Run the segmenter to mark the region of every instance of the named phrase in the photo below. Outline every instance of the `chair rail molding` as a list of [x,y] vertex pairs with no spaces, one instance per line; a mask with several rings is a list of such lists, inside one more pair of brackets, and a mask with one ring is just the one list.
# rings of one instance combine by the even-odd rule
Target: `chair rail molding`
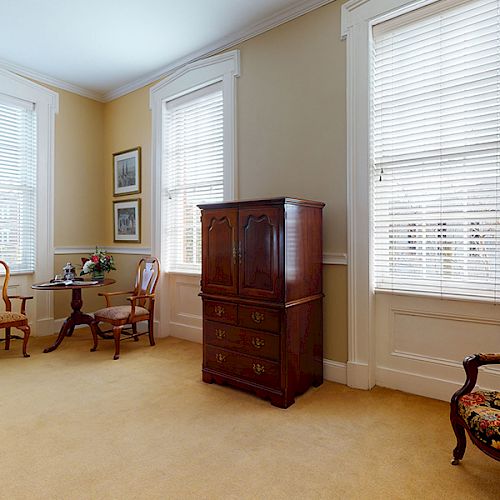
[[[103,249],[110,253],[130,255],[144,255],[151,256],[151,247],[137,247],[119,246],[97,245],[98,247]],[[64,247],[54,247],[54,255],[89,254],[95,251],[96,246],[83,246],[79,247],[73,246]]]
[[433,0],[351,0],[342,5],[341,22],[341,36],[346,41],[347,139],[347,148],[348,248],[347,252],[348,270],[348,344],[347,385],[367,390],[375,385],[375,350],[372,283],[371,282],[371,225],[370,202],[371,198],[369,153],[370,149],[370,74],[371,28],[373,24],[437,1]]
[[347,253],[324,253],[323,256],[323,264],[326,265],[348,265],[347,257]]

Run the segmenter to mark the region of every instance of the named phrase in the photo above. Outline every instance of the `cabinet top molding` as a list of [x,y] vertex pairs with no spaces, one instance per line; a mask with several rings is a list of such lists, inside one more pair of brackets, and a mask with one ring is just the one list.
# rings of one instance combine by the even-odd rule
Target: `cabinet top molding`
[[296,198],[290,197],[277,197],[275,198],[244,200],[238,201],[237,200],[224,202],[211,203],[198,205],[199,209],[205,210],[203,209],[225,208],[258,205],[276,205],[291,204],[314,207],[321,208],[325,207],[325,203],[321,202]]

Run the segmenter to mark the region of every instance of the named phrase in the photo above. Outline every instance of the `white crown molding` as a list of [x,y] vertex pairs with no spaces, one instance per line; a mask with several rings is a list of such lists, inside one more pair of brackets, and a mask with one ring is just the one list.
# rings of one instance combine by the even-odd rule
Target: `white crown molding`
[[[98,248],[102,248],[110,253],[114,254],[137,255],[151,255],[151,248],[145,247],[131,247],[123,246],[119,247],[109,246],[102,246],[98,245]],[[61,255],[84,254],[91,254],[95,250],[95,246],[90,247],[54,247],[54,255]]]
[[347,257],[347,253],[324,253],[323,256],[323,264],[326,265],[348,265]]
[[300,1],[249,27],[234,33],[187,55],[172,63],[129,83],[104,94],[104,101],[108,102],[161,79],[180,69],[185,65],[228,49],[249,39],[259,35],[276,27],[332,2],[336,0],[307,0]]
[[0,68],[4,69],[20,76],[29,78],[41,83],[47,84],[58,88],[64,90],[101,102],[104,102],[103,95],[76,85],[72,84],[20,65],[12,63],[3,59],[0,59]]

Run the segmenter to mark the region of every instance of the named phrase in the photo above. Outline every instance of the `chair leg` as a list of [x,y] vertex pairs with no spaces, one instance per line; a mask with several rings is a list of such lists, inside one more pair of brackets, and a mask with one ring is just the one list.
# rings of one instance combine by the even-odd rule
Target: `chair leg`
[[136,343],[139,340],[137,334],[137,325],[136,323],[132,323],[132,326],[133,338]]
[[153,319],[149,319],[148,322],[148,328],[150,345],[153,346],[155,345],[154,334],[153,328],[154,322],[154,320]]
[[30,356],[27,352],[27,348],[28,342],[30,335],[30,329],[29,325],[24,325],[26,326],[22,326],[16,327],[20,330],[23,331],[24,335],[23,340],[23,348],[22,346],[23,351],[23,355],[25,358]]
[[90,348],[90,352],[94,352],[97,350],[98,344],[98,338],[97,333],[98,323],[94,321],[90,325],[92,335],[93,339],[93,345],[91,349]]
[[113,334],[115,346],[115,349],[114,360],[118,360],[120,355],[120,340],[122,328],[122,326],[114,326],[113,329]]
[[453,456],[452,465],[458,465],[460,461],[463,457],[465,452],[466,446],[466,437],[465,430],[462,425],[457,422],[452,420],[452,426],[456,436],[457,441],[457,445],[453,451]]
[[9,350],[10,348],[11,333],[11,329],[10,327],[5,329],[5,350]]

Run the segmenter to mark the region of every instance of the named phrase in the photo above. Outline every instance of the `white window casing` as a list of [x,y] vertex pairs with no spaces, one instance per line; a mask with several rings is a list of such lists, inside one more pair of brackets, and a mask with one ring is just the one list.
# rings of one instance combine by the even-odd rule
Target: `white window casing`
[[[152,87],[150,93],[150,104],[153,122],[152,231],[152,248],[155,255],[162,256],[162,268],[170,272],[200,274],[199,256],[196,251],[199,237],[195,228],[199,225],[199,216],[194,209],[179,210],[179,206],[188,207],[183,201],[189,200],[189,206],[216,199],[227,200],[237,198],[235,107],[235,77],[239,76],[239,51],[235,50],[189,64]],[[189,136],[181,137],[186,131],[181,121],[188,117],[187,132],[197,135],[206,133],[205,139],[213,142],[206,148],[201,147]],[[206,112],[211,113],[212,129],[210,133],[206,127],[197,127],[197,117],[203,117]],[[186,216],[193,222],[187,231]],[[186,254],[189,245],[193,246]]]
[[[18,117],[23,116],[18,122],[18,131],[21,127],[34,128],[34,134],[28,133],[30,139],[26,139],[24,145],[17,148],[18,153],[13,156],[8,154],[13,165],[18,165],[22,158],[30,163],[36,150],[35,173],[30,168],[28,173],[24,174],[27,184],[22,190],[17,186],[20,196],[30,200],[27,205],[34,203],[35,224],[27,217],[21,216],[22,226],[25,237],[32,242],[34,237],[34,255],[25,255],[19,259],[19,266],[14,274],[29,273],[30,282],[43,281],[53,278],[54,254],[54,162],[55,116],[58,111],[59,102],[57,93],[43,86],[21,77],[9,71],[0,69],[0,102],[3,106],[4,114],[6,109],[14,110]],[[53,333],[53,300],[52,293],[35,294],[35,314],[30,316],[34,333],[41,335]],[[4,259],[11,260],[13,257],[6,248]],[[19,180],[11,169],[12,176],[11,181],[15,183]],[[37,187],[35,195],[32,190],[33,184]],[[34,114],[37,120],[31,120]],[[10,128],[12,134],[14,129]]]

